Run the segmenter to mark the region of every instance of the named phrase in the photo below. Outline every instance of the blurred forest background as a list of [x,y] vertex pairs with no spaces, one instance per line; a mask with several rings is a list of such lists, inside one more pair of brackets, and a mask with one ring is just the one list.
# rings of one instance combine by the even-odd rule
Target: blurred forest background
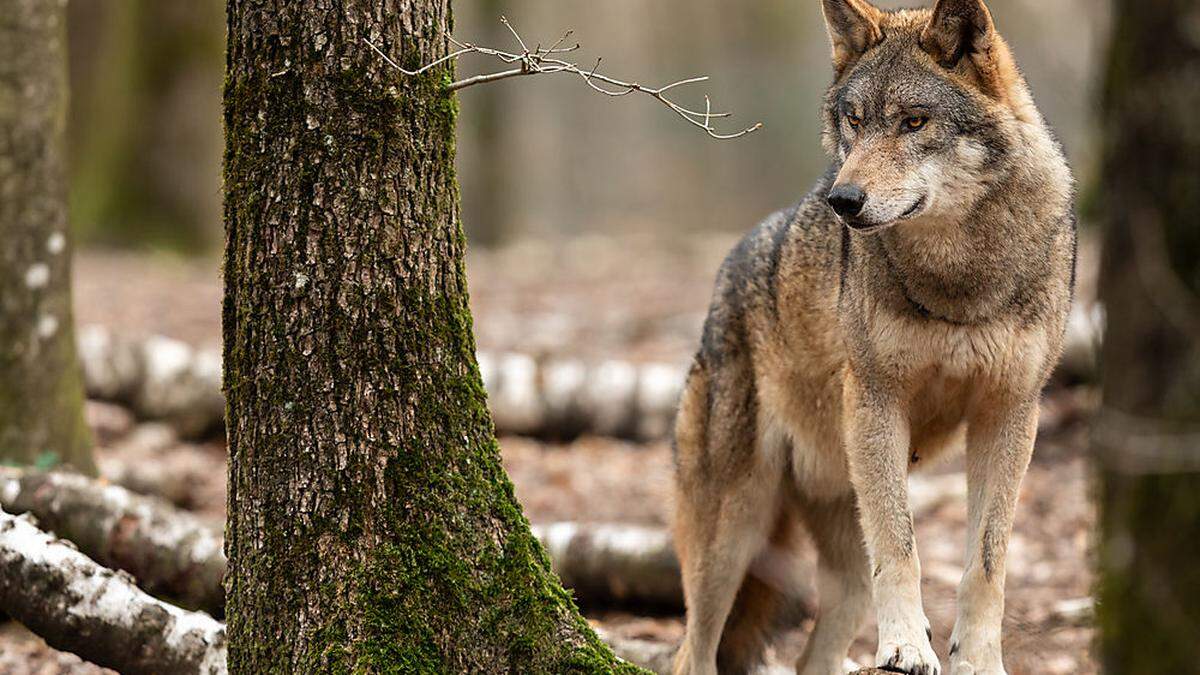
[[[762,131],[734,142],[711,142],[663,110],[634,97],[610,101],[565,76],[510,80],[462,91],[458,157],[464,221],[473,244],[486,246],[532,238],[640,234],[668,238],[713,231],[744,231],[768,213],[798,199],[827,164],[819,143],[818,103],[830,78],[828,44],[817,1],[745,0],[736,4],[714,0],[629,0],[541,2],[530,0],[472,0],[456,3],[456,36],[479,44],[509,46],[512,38],[497,19],[505,14],[528,40],[551,43],[567,28],[584,48],[577,56],[586,65],[603,56],[601,72],[651,85],[706,73],[713,80],[693,90],[693,106],[709,91],[716,107],[737,113],[730,125],[764,122]],[[72,0],[69,11],[71,83],[70,135],[72,220],[82,243],[211,255],[220,244],[220,112],[224,26],[222,3],[216,0]],[[1093,84],[1107,34],[1107,3],[1082,1],[995,0],[990,3],[999,28],[1013,46],[1044,113],[1058,131],[1086,192],[1096,161]],[[460,64],[460,75],[493,70],[498,64],[476,55]],[[878,4],[892,8],[912,4],[890,0]]]
[[[683,373],[697,343],[717,266],[738,237],[769,213],[799,199],[828,164],[820,145],[819,103],[831,76],[828,43],[818,0],[557,0],[461,0],[454,3],[456,37],[483,45],[516,47],[498,17],[505,15],[528,41],[547,45],[572,28],[581,66],[603,57],[601,73],[653,86],[708,74],[678,100],[697,108],[710,93],[715,109],[732,110],[731,131],[762,121],[763,129],[739,140],[716,142],[646,97],[605,98],[571,77],[514,78],[461,91],[457,151],[463,220],[470,242],[467,267],[481,365],[507,468],[526,513],[544,539],[604,527],[655,549],[630,580],[620,551],[550,549],[555,565],[605,639],[624,637],[667,659],[682,633],[680,588],[668,534],[671,456],[667,433]],[[68,118],[70,218],[75,237],[74,300],[96,461],[104,484],[157,496],[195,517],[219,539],[226,508],[226,460],[220,379],[224,10],[221,0],[70,0],[68,12],[70,103]],[[1059,133],[1079,182],[1083,229],[1079,292],[1065,365],[1045,394],[1036,456],[1025,483],[1010,552],[1005,648],[1009,673],[1098,673],[1092,646],[1096,508],[1087,426],[1101,399],[1095,371],[1099,242],[1093,204],[1104,161],[1099,100],[1109,40],[1109,1],[989,0],[999,31],[1011,43],[1042,111]],[[950,636],[966,526],[962,465],[957,462],[912,482],[927,607],[936,634]],[[52,649],[13,622],[0,623],[0,674],[109,672]],[[812,623],[810,618],[779,645],[775,661],[794,660]],[[460,77],[502,69],[493,59],[470,55],[457,66]],[[215,581],[206,596],[179,601],[220,615],[223,599]],[[875,633],[866,626],[850,655],[862,664],[872,659]],[[218,579],[226,564],[217,547],[211,561]],[[884,0],[888,8],[919,3]]]

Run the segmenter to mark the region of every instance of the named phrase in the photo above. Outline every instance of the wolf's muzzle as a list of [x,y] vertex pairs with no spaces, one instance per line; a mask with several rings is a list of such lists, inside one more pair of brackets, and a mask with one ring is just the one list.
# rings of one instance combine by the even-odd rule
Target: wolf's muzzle
[[852,184],[836,185],[827,196],[827,202],[836,214],[844,218],[851,218],[856,216],[862,211],[867,199],[867,195],[859,186]]

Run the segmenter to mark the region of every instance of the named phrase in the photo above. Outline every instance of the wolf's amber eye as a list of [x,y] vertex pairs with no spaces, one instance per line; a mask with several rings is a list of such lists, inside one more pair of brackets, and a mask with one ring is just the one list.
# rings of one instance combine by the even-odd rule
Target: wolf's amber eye
[[928,121],[928,117],[921,116],[907,117],[903,123],[903,128],[907,131],[917,131],[924,127]]
[[846,119],[850,126],[856,128],[860,126],[862,121],[860,118],[852,113],[846,113]]

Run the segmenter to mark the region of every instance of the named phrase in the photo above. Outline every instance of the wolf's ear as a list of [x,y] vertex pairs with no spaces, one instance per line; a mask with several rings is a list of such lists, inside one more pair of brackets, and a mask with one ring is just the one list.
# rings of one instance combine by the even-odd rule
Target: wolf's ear
[[880,25],[881,12],[865,0],[822,0],[822,7],[833,50],[833,62],[835,70],[839,75],[869,49],[878,43],[883,37]]
[[922,48],[944,67],[955,68],[964,56],[988,56],[996,33],[991,15],[983,0],[938,0],[930,21],[922,32],[920,40]]

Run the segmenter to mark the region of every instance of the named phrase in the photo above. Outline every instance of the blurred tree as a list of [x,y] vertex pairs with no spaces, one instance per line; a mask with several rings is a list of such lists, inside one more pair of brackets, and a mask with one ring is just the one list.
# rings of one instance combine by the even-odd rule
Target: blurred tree
[[89,434],[83,416],[83,389],[76,359],[71,304],[69,240],[64,159],[64,126],[67,91],[66,66],[65,0],[0,0],[0,462],[47,466],[64,463],[86,472],[95,473]]
[[[480,87],[473,95],[472,105],[475,124],[471,135],[472,151],[478,159],[473,166],[472,182],[465,198],[464,211],[475,216],[464,223],[470,241],[491,247],[505,242],[511,235],[513,212],[513,176],[518,167],[510,147],[509,109],[512,104],[510,97],[510,82],[500,86]],[[479,12],[484,20],[480,24],[483,29],[478,38],[472,37],[473,42],[486,45],[501,45],[513,39],[498,18],[503,14],[503,0],[479,0],[473,10]]]
[[1200,114],[1200,44],[1195,27],[1200,24],[1200,0],[1114,0],[1114,28],[1103,95],[1103,177],[1099,217],[1107,227],[1101,291],[1108,319],[1103,348],[1103,407],[1094,436],[1101,467],[1099,494],[1102,532],[1099,624],[1102,631],[1102,658],[1107,673],[1135,674],[1195,672],[1195,639],[1200,629],[1200,451]]
[[221,0],[72,0],[69,10],[72,98],[70,109],[71,187],[72,220],[83,238],[112,245],[161,247],[194,252],[215,244],[219,234],[219,188],[220,128],[218,122],[223,28]]
[[581,618],[528,527],[501,463],[475,355],[453,165],[457,101],[443,89],[454,69],[447,65],[409,79],[389,67],[363,41],[370,38],[410,68],[444,53],[443,27],[450,25],[449,0],[356,0],[345,3],[279,3],[272,0],[232,0],[228,6],[229,37],[225,101],[226,146],[225,369],[230,456],[227,606],[231,672],[609,672],[633,669],[616,660]]

